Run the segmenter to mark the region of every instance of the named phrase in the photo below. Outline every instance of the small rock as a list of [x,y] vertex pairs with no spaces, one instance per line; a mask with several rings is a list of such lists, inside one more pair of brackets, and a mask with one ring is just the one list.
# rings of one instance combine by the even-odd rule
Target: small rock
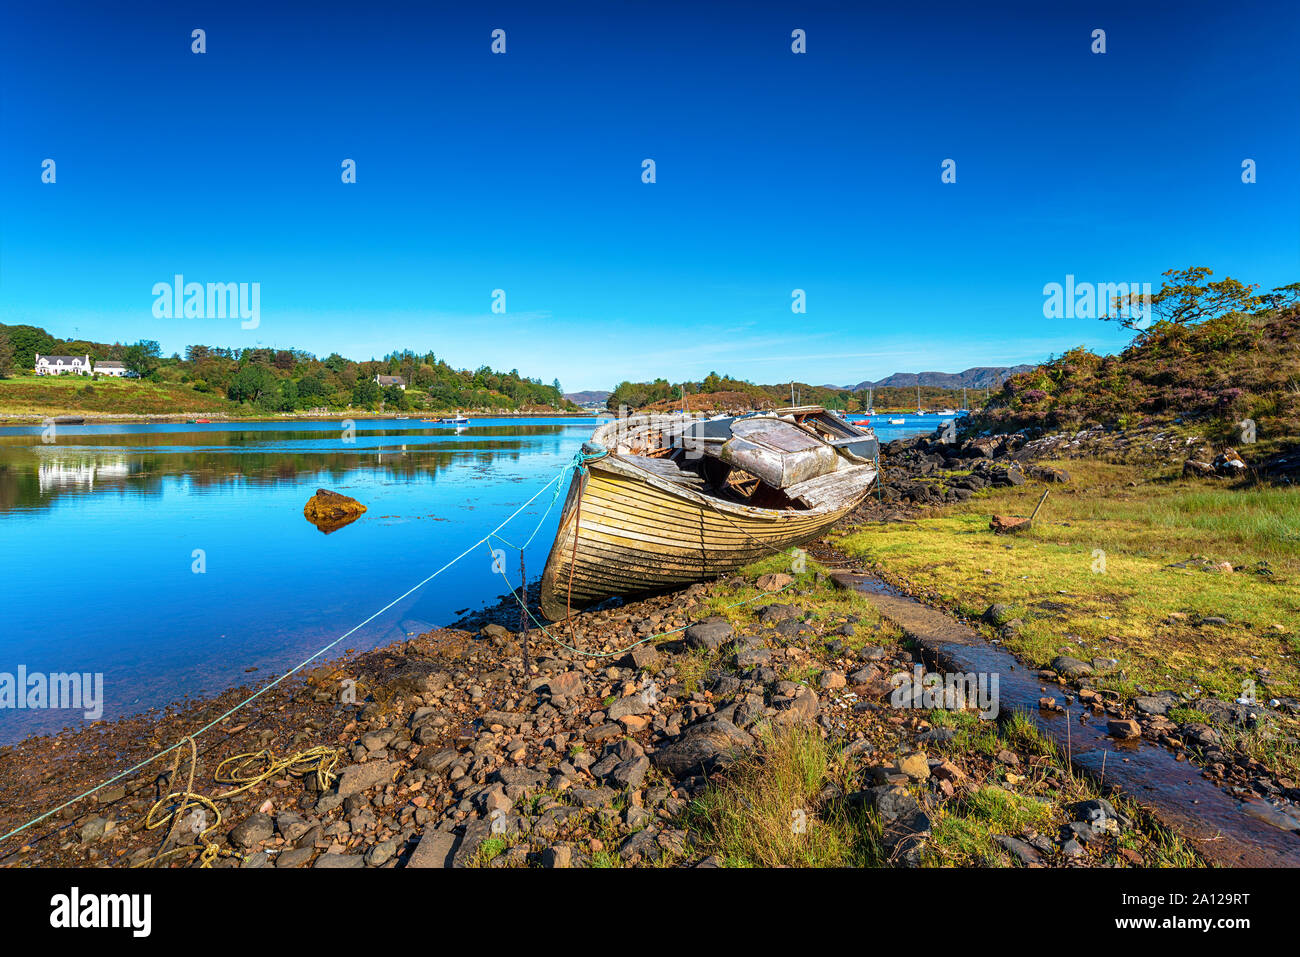
[[1113,719],[1108,721],[1107,727],[1108,733],[1112,736],[1123,739],[1137,738],[1141,736],[1141,727],[1135,719]]
[[541,861],[544,867],[560,869],[569,868],[572,862],[572,849],[566,845],[554,845],[542,850]]
[[918,782],[928,780],[931,774],[926,753],[922,752],[915,752],[899,759],[896,764],[898,772],[905,775],[911,780]]
[[237,847],[250,848],[262,842],[270,839],[274,834],[274,822],[269,815],[259,812],[255,812],[234,828],[229,835],[230,842]]

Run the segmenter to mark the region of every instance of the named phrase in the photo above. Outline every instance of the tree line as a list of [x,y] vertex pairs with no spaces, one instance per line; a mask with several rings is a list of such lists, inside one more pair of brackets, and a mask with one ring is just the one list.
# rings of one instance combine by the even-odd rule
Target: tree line
[[[570,408],[557,379],[550,384],[521,375],[516,368],[504,373],[484,365],[474,370],[456,369],[432,352],[395,351],[378,360],[354,361],[335,352],[323,358],[300,349],[235,348],[198,344],[187,346],[183,354],[164,356],[156,340],[109,344],[83,340],[61,339],[34,325],[0,325],[0,377],[32,372],[36,354],[90,355],[94,361],[122,361],[130,374],[144,380],[182,385],[271,413],[319,409],[418,410],[478,409],[512,411],[535,407]],[[401,376],[408,388],[395,385],[379,386],[375,376]]]

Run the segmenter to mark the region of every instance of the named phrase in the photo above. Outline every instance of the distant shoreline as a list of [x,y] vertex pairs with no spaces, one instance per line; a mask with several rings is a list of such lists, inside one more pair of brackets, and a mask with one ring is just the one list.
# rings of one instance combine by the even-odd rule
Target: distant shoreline
[[[231,416],[225,413],[170,413],[166,414],[61,412],[56,415],[40,414],[11,414],[0,412],[0,426],[43,424],[46,418],[82,417],[86,424],[103,423],[192,423],[197,419],[210,419],[210,424],[268,422],[368,420],[392,420],[398,418],[394,414],[366,411],[348,412],[342,411],[326,413],[289,413],[274,415],[246,416]],[[534,411],[524,412],[507,410],[501,411],[467,413],[480,418],[583,418],[592,417],[600,413],[586,411],[579,412],[563,411],[544,412]],[[419,422],[426,418],[438,418],[452,413],[434,413],[427,416],[405,415],[410,421]]]

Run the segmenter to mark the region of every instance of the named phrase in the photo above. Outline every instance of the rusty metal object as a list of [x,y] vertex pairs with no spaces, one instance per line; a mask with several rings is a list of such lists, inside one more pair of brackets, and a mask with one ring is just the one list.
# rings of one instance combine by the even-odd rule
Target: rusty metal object
[[1050,487],[1043,492],[1034,510],[1028,518],[1010,516],[992,515],[990,522],[990,529],[997,534],[1015,533],[1029,528],[1050,492]]

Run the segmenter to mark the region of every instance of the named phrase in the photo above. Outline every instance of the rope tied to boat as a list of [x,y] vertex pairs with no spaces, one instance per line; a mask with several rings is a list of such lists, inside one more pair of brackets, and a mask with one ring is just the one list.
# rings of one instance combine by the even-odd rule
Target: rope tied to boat
[[[550,512],[567,486],[565,479],[571,473],[585,477],[588,473],[586,466],[587,462],[602,458],[610,453],[598,443],[586,442],[562,468],[554,481],[555,486],[551,499],[532,532],[522,545],[516,545],[494,533],[490,536],[516,550],[522,555],[524,551],[532,542],[545,523]],[[588,447],[594,450],[587,453]]]

